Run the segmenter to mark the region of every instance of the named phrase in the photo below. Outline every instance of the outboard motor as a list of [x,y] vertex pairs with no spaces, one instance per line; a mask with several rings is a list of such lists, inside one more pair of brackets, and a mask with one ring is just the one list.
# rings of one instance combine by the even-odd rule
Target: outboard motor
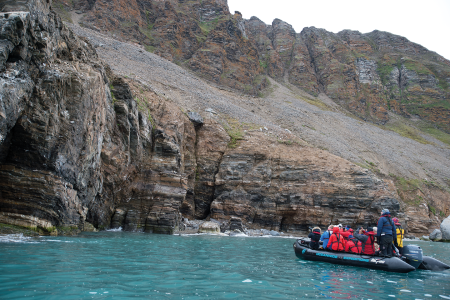
[[420,246],[414,245],[405,245],[403,248],[403,255],[405,258],[405,262],[406,262],[412,266],[417,269],[421,264],[423,260],[423,251]]

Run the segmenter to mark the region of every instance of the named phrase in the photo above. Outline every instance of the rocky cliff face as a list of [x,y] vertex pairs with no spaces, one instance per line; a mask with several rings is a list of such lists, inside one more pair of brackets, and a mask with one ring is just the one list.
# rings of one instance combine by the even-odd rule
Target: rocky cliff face
[[267,25],[255,17],[244,21],[240,13],[230,14],[227,2],[218,0],[192,1],[175,0],[91,1],[86,0],[70,3],[63,0],[56,0],[57,5],[63,15],[70,16],[70,11],[85,12],[81,22],[85,26],[110,34],[114,37],[133,42],[171,61],[184,65],[205,78],[247,93],[256,94],[267,86],[264,74],[292,84],[314,95],[324,93],[362,119],[382,125],[389,121],[388,111],[408,117],[419,116],[445,131],[450,132],[450,108],[449,104],[450,62],[437,54],[402,37],[385,32],[376,31],[365,34],[355,31],[345,30],[336,34],[312,27],[303,29],[300,33],[296,33],[290,24],[276,18],[271,25]]
[[[94,29],[110,33],[113,37],[118,38],[142,45],[147,51],[155,53],[171,61],[185,65],[203,77],[216,83],[229,86],[242,91],[255,94],[265,86],[266,82],[257,76],[261,73],[257,52],[253,44],[249,42],[242,17],[239,13],[231,15],[226,1],[218,0],[194,1],[162,1],[156,0],[150,1],[107,1],[99,0],[94,2],[91,9],[85,9],[91,5],[84,5],[85,16],[82,21],[84,25]],[[60,0],[58,4],[69,9],[76,8]]]
[[307,231],[308,226],[318,225],[325,227],[331,224],[369,225],[376,224],[380,207],[388,207],[397,214],[400,208],[395,190],[386,183],[359,167],[324,151],[292,144],[280,144],[277,140],[272,140],[259,131],[250,133],[237,149],[226,151],[216,178],[215,199],[211,207],[211,217],[220,220],[229,219],[232,215],[244,219],[247,225],[255,229],[263,228],[290,232],[294,231]]
[[1,81],[2,120],[0,186],[0,222],[52,231],[56,228],[73,227],[83,230],[86,224],[91,223],[98,228],[118,224],[128,230],[140,230],[169,233],[179,224],[180,216],[179,209],[188,192],[194,190],[195,152],[195,128],[180,110],[172,107],[155,94],[142,91],[142,95],[155,98],[151,101],[143,96],[139,98],[128,83],[105,69],[98,60],[95,51],[88,43],[75,37],[49,9],[49,3],[38,1],[30,1],[21,8],[26,12],[16,13],[5,13],[1,14],[3,66]]
[[419,45],[413,43],[402,37],[384,32],[375,31],[367,34],[346,30],[336,34],[312,27],[303,29],[300,34],[296,34],[290,25],[276,18],[271,25],[266,25],[254,16],[246,24],[250,40],[258,47],[259,59],[267,74],[276,78],[282,78],[313,95],[322,92],[363,119],[383,124],[389,120],[388,110],[406,116],[417,115],[432,122],[444,130],[448,132],[449,100],[448,78],[450,74],[449,61]]
[[[192,122],[184,112],[160,92],[141,82],[117,76],[98,59],[95,49],[88,42],[73,35],[50,8],[51,3],[40,0],[28,0],[2,3],[0,18],[0,221],[50,232],[68,227],[84,230],[90,228],[121,227],[125,230],[161,233],[171,233],[179,228],[182,217],[202,219],[211,217],[225,222],[239,216],[248,227],[282,230],[288,232],[304,231],[309,225],[339,223],[358,225],[374,225],[381,206],[406,217],[419,214],[431,224],[440,222],[426,216],[429,207],[412,211],[401,202],[392,182],[378,178],[373,173],[322,150],[303,146],[290,140],[286,144],[266,132],[249,127],[238,135],[222,124],[223,119],[211,115],[205,122]],[[339,99],[342,90],[358,100],[358,86],[365,84],[384,92],[376,62],[364,57],[356,58],[344,66],[348,46],[342,42],[328,43],[335,35],[311,28],[297,35],[288,24],[277,19],[271,28],[254,19],[245,22],[239,14],[229,15],[225,1],[203,1],[200,5],[191,1],[136,1],[122,7],[139,13],[133,20],[147,25],[150,17],[159,36],[157,50],[175,61],[184,55],[192,55],[188,63],[191,67],[219,82],[241,89],[256,89],[264,85],[264,79],[255,84],[255,74],[261,71],[259,61],[267,58],[268,64],[262,66],[275,77],[301,78],[301,87],[313,93],[325,90]],[[177,16],[182,24],[185,14],[196,12],[202,21],[215,26],[205,28],[203,23],[187,26],[181,35],[178,25],[168,26],[168,22]],[[87,10],[95,18],[95,13],[121,2],[78,2],[79,9]],[[170,43],[197,33],[198,25],[204,37],[198,46],[183,42],[173,51]],[[429,86],[402,65],[398,71],[406,87],[413,82]],[[361,51],[369,51],[368,46],[348,32],[350,44]],[[332,83],[345,74],[353,79],[344,81],[346,89]],[[448,205],[444,199],[438,208],[448,212]],[[410,218],[420,233],[420,219]],[[112,14],[106,22],[114,23],[119,16]],[[195,10],[176,11],[180,7],[194,7]],[[144,3],[151,12],[142,14]],[[129,32],[141,32],[140,25]],[[410,51],[425,51],[412,47]]]
[[69,226],[83,226],[89,210],[95,211],[95,200],[102,185],[100,157],[103,138],[108,126],[109,107],[107,102],[110,98],[106,91],[106,76],[93,48],[83,41],[75,37],[50,10],[50,3],[31,0],[28,4],[15,3],[18,7],[12,5],[3,7],[24,12],[1,13],[1,32],[3,61],[1,67],[1,106],[2,110],[0,123],[1,161],[1,218],[3,222],[32,226],[46,227],[63,224]]

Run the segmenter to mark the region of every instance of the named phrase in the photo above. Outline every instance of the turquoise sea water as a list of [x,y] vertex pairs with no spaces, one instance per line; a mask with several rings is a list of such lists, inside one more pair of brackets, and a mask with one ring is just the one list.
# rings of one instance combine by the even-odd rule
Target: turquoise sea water
[[[0,299],[126,299],[130,298],[173,299],[356,299],[450,299],[450,272],[415,271],[408,274],[389,273],[361,268],[335,265],[300,260],[295,256],[292,245],[295,240],[287,238],[268,238],[201,236],[172,236],[122,232],[85,233],[77,237],[45,237],[36,239],[16,238],[0,238]],[[425,253],[450,264],[450,244],[423,242],[414,242],[422,247]]]

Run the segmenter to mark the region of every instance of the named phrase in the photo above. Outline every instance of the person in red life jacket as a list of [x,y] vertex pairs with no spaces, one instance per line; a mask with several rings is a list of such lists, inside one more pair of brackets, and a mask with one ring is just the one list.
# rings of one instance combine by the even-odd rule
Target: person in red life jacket
[[349,235],[353,234],[350,231],[351,227],[347,225],[348,226],[346,226],[342,229],[340,229],[340,232],[346,241],[348,240],[349,236]]
[[[373,227],[372,230],[374,234],[375,238],[374,244],[375,254],[378,255],[379,255],[380,245],[379,247],[379,242],[377,236],[377,227]],[[370,231],[369,228],[368,231]]]
[[333,232],[329,240],[328,245],[332,244],[331,245],[331,249],[335,251],[344,251],[345,247],[345,242],[344,238],[340,232],[339,231],[339,227],[334,227],[333,230]]
[[313,228],[312,232],[309,233],[308,238],[310,238],[310,248],[315,250],[319,249],[319,243],[321,235],[321,231],[320,228],[316,227],[314,228]]
[[352,235],[349,235],[348,240],[346,243],[345,250],[347,252],[349,252],[357,254],[361,254],[362,252],[362,243]]
[[349,228],[347,232],[349,233],[349,237],[348,235],[347,240],[348,238],[349,240],[351,235],[353,239],[354,238],[353,233],[354,235],[354,230],[351,228]]
[[362,253],[368,255],[374,255],[375,253],[375,245],[374,247],[375,239],[375,233],[372,231],[365,231],[362,227],[359,229],[359,233],[355,233],[354,237],[360,241],[362,245]]
[[381,217],[378,221],[377,228],[378,228],[377,233],[378,240],[380,247],[380,255],[384,256],[391,257],[393,252],[392,249],[392,245],[393,241],[397,239],[396,233],[396,229],[394,223],[391,219],[390,213],[388,209],[383,209],[381,213]]

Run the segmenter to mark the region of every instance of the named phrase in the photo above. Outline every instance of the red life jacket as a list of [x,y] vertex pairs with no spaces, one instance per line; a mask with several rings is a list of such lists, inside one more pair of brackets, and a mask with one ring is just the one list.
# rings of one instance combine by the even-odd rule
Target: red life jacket
[[348,240],[348,238],[351,233],[348,231],[341,230],[339,231],[342,236],[347,240]]
[[331,236],[329,240],[329,244],[331,241],[331,249],[335,251],[344,251],[345,247],[345,242],[343,237],[339,232],[338,230],[333,230],[333,234]]
[[350,252],[358,254],[361,254],[362,252],[362,243],[356,239],[351,239],[347,241],[345,249],[346,252]]
[[375,240],[375,233],[371,231],[372,232],[366,232],[368,233],[364,234],[368,236],[368,238],[364,245],[364,249],[363,254],[372,255],[376,254],[375,253],[375,248],[374,244]]

